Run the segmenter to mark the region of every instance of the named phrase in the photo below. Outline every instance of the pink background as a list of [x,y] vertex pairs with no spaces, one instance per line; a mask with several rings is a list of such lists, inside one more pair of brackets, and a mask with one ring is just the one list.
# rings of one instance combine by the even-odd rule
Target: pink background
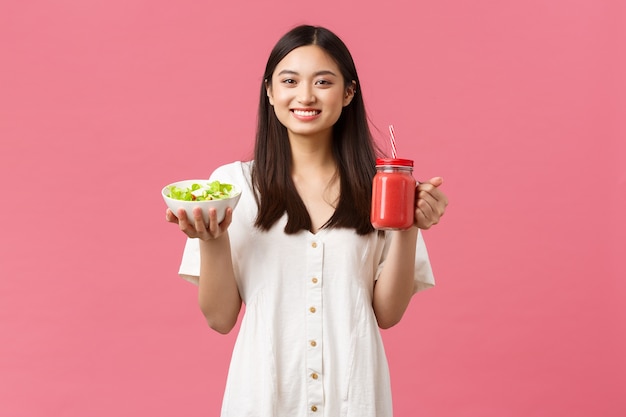
[[401,324],[384,333],[391,367],[397,416],[455,417],[626,416],[625,222],[621,216],[626,206],[626,32],[626,10],[621,0],[410,1],[222,2],[131,0],[33,0],[0,3],[0,158],[2,229],[0,240],[0,416],[217,416],[235,332],[223,337],[209,330],[196,305],[196,288],[176,277],[184,236],[165,221],[160,187],[174,180],[208,175],[215,166],[251,155],[259,85],[267,54],[279,36],[299,22],[326,25],[342,37],[354,53],[371,119],[385,141],[387,124],[395,124],[400,156],[415,158],[417,179],[443,175],[451,204],[442,224],[425,233],[439,286],[416,297]]

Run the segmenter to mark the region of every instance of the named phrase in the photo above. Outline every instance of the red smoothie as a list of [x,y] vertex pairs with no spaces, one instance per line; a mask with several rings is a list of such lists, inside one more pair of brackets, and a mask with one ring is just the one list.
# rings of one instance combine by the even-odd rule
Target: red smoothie
[[415,192],[416,182],[412,175],[413,161],[404,159],[377,159],[376,164],[377,172],[373,180],[371,222],[375,229],[396,230],[406,230],[414,224],[415,201]]

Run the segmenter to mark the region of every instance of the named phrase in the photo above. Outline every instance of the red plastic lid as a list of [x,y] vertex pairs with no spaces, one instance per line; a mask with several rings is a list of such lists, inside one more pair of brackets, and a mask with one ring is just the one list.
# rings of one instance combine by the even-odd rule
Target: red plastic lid
[[402,166],[413,167],[414,162],[413,160],[394,158],[377,158],[376,161],[376,166]]

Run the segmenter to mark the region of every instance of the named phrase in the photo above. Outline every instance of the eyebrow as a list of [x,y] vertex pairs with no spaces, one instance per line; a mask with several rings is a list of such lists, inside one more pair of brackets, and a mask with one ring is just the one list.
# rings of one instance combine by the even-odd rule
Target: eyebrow
[[[315,76],[326,75],[337,76],[333,71],[327,70],[320,70],[322,71],[318,71],[313,74]],[[297,71],[286,69],[281,71],[276,75],[287,75],[285,74],[294,75],[300,75]]]

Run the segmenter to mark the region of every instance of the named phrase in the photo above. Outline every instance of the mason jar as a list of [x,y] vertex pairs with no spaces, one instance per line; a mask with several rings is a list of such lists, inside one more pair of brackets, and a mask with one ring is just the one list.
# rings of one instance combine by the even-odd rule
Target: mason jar
[[376,163],[376,173],[373,180],[371,216],[371,222],[374,228],[381,230],[407,230],[414,224],[416,182],[412,175],[413,169],[413,160],[394,158],[377,158]]

